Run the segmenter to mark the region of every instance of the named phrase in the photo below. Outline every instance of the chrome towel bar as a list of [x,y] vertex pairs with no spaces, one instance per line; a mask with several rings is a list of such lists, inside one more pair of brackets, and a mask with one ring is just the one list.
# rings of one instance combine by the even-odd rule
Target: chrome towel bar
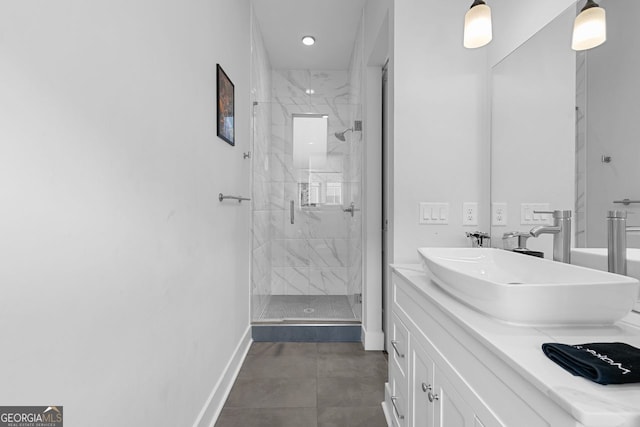
[[640,203],[640,200],[631,200],[627,198],[624,198],[626,199],[615,201],[613,201],[613,203],[627,205],[634,203]]
[[252,199],[240,196],[224,195],[221,193],[220,192],[218,198],[220,202],[221,202],[226,199],[231,199],[238,200],[238,203],[241,203],[243,201],[249,201]]

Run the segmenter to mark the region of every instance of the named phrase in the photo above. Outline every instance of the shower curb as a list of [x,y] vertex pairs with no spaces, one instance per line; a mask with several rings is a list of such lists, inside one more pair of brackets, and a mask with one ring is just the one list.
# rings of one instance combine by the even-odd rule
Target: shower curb
[[343,325],[337,324],[322,325],[312,324],[307,325],[303,324],[299,325],[252,325],[252,337],[255,342],[362,342],[362,329],[360,324],[347,324]]

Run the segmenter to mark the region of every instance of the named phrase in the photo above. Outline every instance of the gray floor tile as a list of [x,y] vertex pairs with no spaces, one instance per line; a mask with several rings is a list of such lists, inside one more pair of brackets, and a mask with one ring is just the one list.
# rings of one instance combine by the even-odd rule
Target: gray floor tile
[[317,355],[290,356],[247,356],[240,371],[238,378],[315,378],[317,369]]
[[337,343],[325,342],[323,343],[317,343],[317,350],[319,354],[364,354],[366,353],[362,344],[363,343]]
[[253,356],[294,356],[317,355],[317,343],[279,342],[276,343],[272,342],[254,342],[249,349],[248,355]]
[[370,407],[334,407],[318,408],[318,427],[387,427],[386,421],[380,404]]
[[227,408],[225,407],[214,427],[317,427],[317,414],[315,408]]
[[284,378],[262,379],[238,378],[235,383],[224,407],[264,408],[316,407],[316,378],[294,379]]
[[383,383],[386,381],[387,373],[387,362],[382,352],[364,352],[361,354],[319,354],[317,364],[318,377],[332,378],[341,377],[357,378],[366,376],[380,378]]
[[375,377],[345,378],[325,378],[319,377],[317,380],[317,403],[318,407],[330,407],[375,406],[381,403],[384,399],[384,392],[383,381],[379,378]]

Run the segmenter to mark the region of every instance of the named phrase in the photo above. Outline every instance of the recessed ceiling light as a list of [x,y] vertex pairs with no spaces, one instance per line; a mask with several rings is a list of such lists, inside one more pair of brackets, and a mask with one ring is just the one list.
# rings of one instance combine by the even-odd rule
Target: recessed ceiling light
[[306,89],[305,92],[310,95],[315,93],[315,90],[313,89]]
[[302,38],[302,43],[305,45],[310,46],[314,44],[315,42],[315,38],[312,36],[307,35]]

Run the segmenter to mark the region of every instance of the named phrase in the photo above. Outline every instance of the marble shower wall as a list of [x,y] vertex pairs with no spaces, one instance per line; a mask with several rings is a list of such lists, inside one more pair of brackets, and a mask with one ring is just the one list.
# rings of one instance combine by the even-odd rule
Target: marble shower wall
[[257,21],[254,17],[252,28],[252,84],[251,97],[253,102],[252,127],[252,147],[251,151],[252,173],[252,253],[251,300],[253,317],[258,318],[269,300],[271,293],[272,253],[271,198],[272,200],[271,188],[268,184],[270,180],[269,162],[271,141],[271,68]]
[[[353,127],[354,111],[359,110],[350,103],[352,93],[349,71],[321,70],[272,70],[272,126],[270,164],[271,224],[273,228],[273,240],[271,264],[271,289],[273,294],[292,295],[347,295],[355,288],[350,284],[353,260],[358,258],[350,255],[352,222],[359,222],[359,212],[354,218],[341,210],[354,201],[359,208],[359,190],[353,188],[359,179],[353,179],[352,140],[361,138],[361,132],[346,132],[345,142],[339,141],[333,134]],[[323,114],[328,116],[327,167],[312,172],[294,169],[293,160],[292,120],[294,114]],[[340,204],[318,204],[314,206],[301,206],[300,183],[311,182],[318,182],[326,189],[326,183],[341,183],[342,199]],[[295,222],[291,224],[289,205],[293,199],[295,206]],[[306,94],[306,89],[314,89],[314,94]]]

